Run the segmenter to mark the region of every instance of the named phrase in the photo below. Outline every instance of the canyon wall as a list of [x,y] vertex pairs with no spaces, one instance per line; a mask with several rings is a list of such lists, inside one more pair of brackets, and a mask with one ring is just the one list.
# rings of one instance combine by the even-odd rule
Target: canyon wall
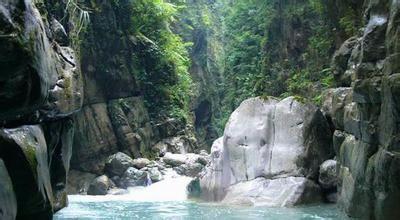
[[332,67],[337,86],[349,86],[330,90],[327,92],[324,106],[328,108],[328,116],[332,118],[335,129],[333,144],[337,154],[339,166],[339,199],[338,203],[350,216],[365,219],[396,219],[400,218],[398,201],[400,201],[400,182],[398,129],[399,112],[397,99],[398,91],[399,54],[400,2],[380,0],[382,1],[365,1],[363,5],[363,26],[358,35],[347,40],[335,54],[333,58]]
[[30,218],[43,219],[50,219],[53,212],[58,210],[67,205],[66,182],[72,150],[72,144],[75,128],[72,118],[74,114],[80,110],[83,103],[83,83],[79,60],[76,56],[73,45],[68,42],[65,30],[59,22],[46,14],[46,8],[43,1],[26,1],[1,1],[0,6],[0,67],[1,71],[0,82],[0,166],[0,184],[2,192],[0,198],[0,219],[26,219]]
[[138,72],[169,71],[166,66],[158,67],[162,53],[155,43],[132,32],[132,17],[141,15],[135,15],[130,1],[85,1],[31,0],[9,0],[0,2],[0,127],[0,219],[24,219],[29,218],[50,219],[53,213],[67,205],[66,182],[70,168],[81,177],[103,174],[107,157],[117,152],[123,152],[135,158],[144,157],[155,157],[164,150],[189,152],[195,149],[196,139],[190,135],[193,131],[184,122],[171,118],[158,119],[148,114],[166,111],[162,108],[149,110],[142,90],[137,79]]

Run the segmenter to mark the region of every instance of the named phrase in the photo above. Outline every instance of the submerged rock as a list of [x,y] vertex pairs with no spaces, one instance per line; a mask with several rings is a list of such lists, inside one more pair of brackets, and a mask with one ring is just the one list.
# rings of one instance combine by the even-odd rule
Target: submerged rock
[[105,174],[94,179],[91,183],[88,189],[87,194],[90,195],[106,195],[111,185],[111,181],[110,180]]
[[[313,179],[317,177],[320,164],[333,155],[330,126],[319,109],[311,105],[301,103],[291,96],[281,101],[271,98],[264,100],[260,98],[254,98],[246,100],[232,114],[225,128],[224,136],[214,142],[211,152],[211,163],[207,168],[205,173],[200,180],[200,185],[202,192],[201,197],[207,200],[218,201],[227,201],[226,197],[231,188],[230,199],[252,197],[252,193],[246,194],[246,189],[240,190],[241,186],[252,191],[252,183],[245,183],[262,176],[279,182],[281,189],[290,188],[291,181],[279,180],[280,178],[295,177],[302,177],[307,184],[313,182],[307,178]],[[315,194],[309,197],[320,198],[320,191],[315,189],[307,193],[308,187],[299,187],[296,194]],[[309,202],[308,198],[301,201],[301,197],[290,197],[286,195],[288,199],[293,198],[289,204],[295,205]],[[269,204],[278,204],[282,199],[277,194],[271,193]]]

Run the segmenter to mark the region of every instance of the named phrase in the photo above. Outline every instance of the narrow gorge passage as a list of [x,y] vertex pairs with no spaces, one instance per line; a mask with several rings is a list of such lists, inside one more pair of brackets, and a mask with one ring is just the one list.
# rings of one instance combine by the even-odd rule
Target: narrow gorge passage
[[29,219],[244,219],[337,219],[400,220],[400,158],[399,127],[400,105],[398,101],[400,76],[400,2],[395,0],[76,0],[0,0],[0,220]]

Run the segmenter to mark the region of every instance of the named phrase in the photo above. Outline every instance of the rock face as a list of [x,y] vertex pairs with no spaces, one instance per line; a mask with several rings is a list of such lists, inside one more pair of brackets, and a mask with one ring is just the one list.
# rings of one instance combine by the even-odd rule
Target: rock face
[[87,193],[89,187],[92,180],[96,178],[96,175],[94,174],[82,172],[74,170],[70,170],[68,174],[67,185],[67,191],[68,195],[74,194]]
[[0,192],[0,219],[15,219],[17,215],[17,203],[15,194],[13,188],[12,182],[4,163],[0,158],[0,181],[1,185]]
[[400,5],[398,1],[377,0],[379,1],[359,1],[364,3],[364,27],[360,35],[353,37],[344,44],[338,54],[341,61],[334,59],[332,69],[340,70],[337,75],[338,85],[349,87],[345,88],[337,88],[330,91],[332,97],[327,97],[328,102],[332,102],[332,108],[326,113],[331,117],[336,130],[334,134],[334,146],[337,153],[339,179],[338,190],[339,196],[338,201],[339,205],[349,216],[365,219],[400,219],[399,203],[400,199],[399,137],[399,105],[398,101],[399,89],[399,41],[400,37],[399,33]]
[[50,32],[50,27],[45,21],[32,1],[27,1],[20,4],[15,1],[1,3],[2,10],[1,17],[1,32],[4,37],[0,40],[1,54],[0,56],[1,60],[0,67],[2,70],[2,75],[1,79],[2,89],[0,95],[0,125],[14,121],[28,121],[37,122],[45,118],[55,118],[70,115],[80,109],[83,101],[82,84],[82,78],[72,48],[60,46],[57,42],[52,43],[51,36],[47,36],[46,30]]
[[[240,201],[247,197],[247,201],[254,205],[263,204],[278,205],[293,205],[305,202],[317,201],[321,197],[317,185],[311,181],[317,177],[320,164],[325,160],[333,156],[331,144],[329,125],[321,112],[316,107],[298,102],[292,96],[281,101],[271,98],[264,100],[260,98],[254,98],[246,100],[232,114],[225,128],[224,136],[214,142],[211,154],[211,164],[204,175],[200,180],[200,185],[202,192],[201,197],[207,200],[220,201]],[[282,192],[289,190],[294,197],[288,196],[288,202],[284,203],[282,199],[275,196],[277,191]],[[265,193],[260,200],[254,200],[249,197]],[[266,184],[263,190],[258,189],[264,180],[272,184]],[[294,182],[280,178],[298,177]],[[282,186],[274,188],[274,184]],[[308,193],[314,195],[308,197]]]
[[[72,142],[74,134],[74,123],[70,117],[81,109],[83,101],[83,80],[80,69],[80,63],[73,49],[76,47],[66,40],[65,31],[60,23],[48,13],[43,1],[4,1],[0,2],[0,67],[1,71],[0,82],[0,198],[0,219],[51,219],[53,213],[67,205],[66,183],[72,151]],[[70,20],[69,16],[65,16],[65,21]]]
[[[76,170],[102,175],[107,157],[121,151],[135,159],[144,157],[153,158],[157,153],[151,147],[164,139],[171,139],[184,129],[186,126],[174,119],[166,119],[160,122],[150,117],[149,112],[145,104],[143,95],[144,91],[138,85],[139,81],[135,78],[144,72],[156,71],[151,60],[154,60],[159,49],[153,42],[146,42],[142,39],[133,35],[131,31],[133,24],[132,17],[138,16],[132,9],[132,0],[121,0],[117,2],[111,1],[91,1],[81,2],[86,8],[97,9],[90,13],[90,24],[84,34],[81,47],[81,68],[83,72],[84,91],[85,95],[82,111],[75,116],[77,123],[71,167]],[[159,113],[164,109],[157,109]],[[185,142],[185,146],[192,146]],[[189,152],[194,150],[188,147]],[[146,59],[143,63],[141,59]]]
[[118,152],[123,152],[128,155],[137,158],[144,156],[151,151],[152,142],[155,138],[148,113],[135,78],[135,65],[133,56],[136,52],[134,44],[131,40],[128,28],[131,24],[130,18],[134,16],[131,10],[131,1],[123,0],[116,4],[112,1],[98,2],[94,1],[83,3],[87,8],[97,8],[94,12],[90,14],[90,22],[85,33],[81,47],[81,67],[83,72],[84,90],[85,96],[83,109],[76,117],[77,124],[71,165],[73,169],[100,175],[104,174],[104,167],[108,157]]

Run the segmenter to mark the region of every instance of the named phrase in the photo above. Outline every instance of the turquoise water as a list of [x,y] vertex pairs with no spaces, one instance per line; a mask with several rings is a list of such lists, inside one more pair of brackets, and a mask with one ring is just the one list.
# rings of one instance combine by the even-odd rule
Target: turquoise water
[[71,200],[69,206],[56,214],[55,220],[70,219],[77,219],[81,220],[92,219],[119,219],[123,220],[138,219],[153,219],[194,220],[209,219],[228,220],[232,219],[237,220],[245,219],[254,220],[262,219],[275,220],[301,220],[324,219],[336,220],[337,219],[346,219],[340,213],[334,205],[328,205],[314,206],[298,208],[275,208],[253,207],[234,207],[224,206],[206,203],[197,203],[192,201],[148,202],[126,201],[81,201]]
[[218,204],[197,202],[188,200],[187,196],[186,187],[192,179],[184,176],[176,178],[170,178],[147,187],[138,187],[130,188],[128,194],[122,195],[92,196],[87,196],[77,195],[69,196],[69,206],[56,214],[54,220],[61,220],[67,219],[72,220],[89,220],[93,219],[116,220],[133,220],[137,219],[144,220],[213,220],[257,220],[261,219],[274,220],[310,220],[319,219],[339,220],[346,219],[337,209],[334,205],[326,205],[312,206],[297,208],[276,208],[254,207],[243,207],[225,206]]

